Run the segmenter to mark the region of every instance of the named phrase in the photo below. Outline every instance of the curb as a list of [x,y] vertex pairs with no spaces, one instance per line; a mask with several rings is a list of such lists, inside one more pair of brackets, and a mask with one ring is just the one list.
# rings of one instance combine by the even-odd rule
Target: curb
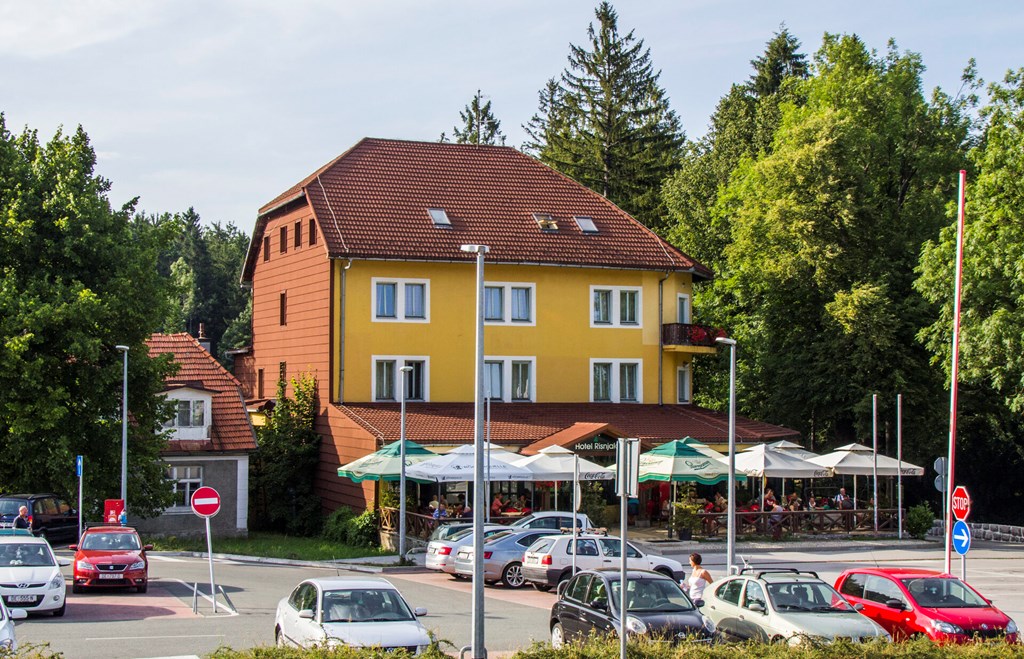
[[[220,560],[231,560],[240,562],[262,564],[303,567],[312,567],[328,569],[343,569],[360,572],[373,573],[414,573],[429,572],[426,567],[419,565],[403,566],[395,565],[351,562],[360,559],[339,559],[328,561],[315,561],[270,557],[265,557],[220,553],[212,553],[213,558]],[[206,559],[209,555],[205,552],[177,551],[152,552],[157,555],[172,556],[177,556]]]

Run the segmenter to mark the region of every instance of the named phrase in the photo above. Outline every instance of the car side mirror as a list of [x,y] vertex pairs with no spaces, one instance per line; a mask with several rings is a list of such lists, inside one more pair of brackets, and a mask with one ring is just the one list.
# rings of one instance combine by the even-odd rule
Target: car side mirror
[[12,620],[20,620],[25,619],[29,616],[26,610],[21,608],[13,608],[9,609],[9,613]]
[[422,617],[427,615],[428,611],[425,607],[416,607],[414,610],[414,615],[417,617]]
[[153,545],[151,544],[147,544],[143,546],[143,551],[149,551],[153,550]]
[[72,565],[72,560],[64,557],[57,557],[57,561],[58,565],[64,567]]
[[857,611],[861,611],[865,608],[863,604],[859,603],[857,603],[852,605],[853,610]]
[[72,545],[68,545],[68,549],[73,551],[77,551],[78,547],[78,545],[76,544],[70,544]]
[[766,611],[764,605],[758,602],[755,602],[750,604],[747,608],[752,611],[764,614]]
[[899,610],[905,609],[904,604],[901,600],[893,598],[886,601],[885,604],[887,607]]
[[298,614],[299,618],[308,619],[312,619],[316,616],[312,609],[301,609]]
[[608,607],[607,601],[602,599],[596,599],[589,602],[589,607],[596,610],[607,611]]

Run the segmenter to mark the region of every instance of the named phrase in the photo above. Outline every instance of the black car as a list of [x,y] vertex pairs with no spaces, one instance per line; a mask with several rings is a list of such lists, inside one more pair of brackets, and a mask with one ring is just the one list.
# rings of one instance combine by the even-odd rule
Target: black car
[[32,533],[37,536],[46,538],[51,541],[76,541],[78,530],[78,513],[63,499],[52,493],[41,493],[39,494],[9,494],[0,496],[0,528],[11,528],[18,515],[21,506],[28,507]]
[[[627,575],[627,612],[626,625],[628,634],[643,635],[679,642],[713,643],[717,637],[714,623],[702,614],[674,580],[659,573],[641,570],[628,570]],[[550,620],[551,644],[556,649],[569,642],[583,638],[592,633],[616,634],[619,627],[620,582],[620,571],[614,567],[581,571],[559,588],[559,597],[552,608]]]

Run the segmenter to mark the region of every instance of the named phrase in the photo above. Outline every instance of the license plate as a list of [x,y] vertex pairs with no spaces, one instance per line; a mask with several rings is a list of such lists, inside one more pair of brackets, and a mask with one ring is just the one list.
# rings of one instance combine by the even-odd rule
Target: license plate
[[436,547],[429,547],[428,549],[428,553],[431,554],[436,554],[437,551]]
[[112,574],[102,573],[98,575],[100,579],[122,579],[123,575],[119,573],[117,574]]
[[13,522],[0,522],[0,528],[12,528],[13,526]]
[[459,552],[458,557],[459,558],[464,559],[468,559],[470,555],[468,552]]
[[16,603],[33,602],[37,599],[35,595],[11,595],[6,598],[8,602]]

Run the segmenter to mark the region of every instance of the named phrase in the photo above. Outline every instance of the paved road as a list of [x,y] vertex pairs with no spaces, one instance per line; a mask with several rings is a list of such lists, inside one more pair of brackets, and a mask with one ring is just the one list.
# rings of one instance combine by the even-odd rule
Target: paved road
[[[52,650],[63,652],[69,659],[142,658],[208,654],[223,644],[240,649],[273,642],[272,627],[276,602],[306,577],[356,573],[321,568],[252,564],[221,560],[215,563],[217,582],[223,584],[238,612],[213,614],[208,601],[201,601],[199,616],[192,613],[191,583],[208,581],[208,563],[202,559],[152,555],[149,593],[70,594],[65,618],[35,617],[17,623],[19,643],[49,643]],[[426,606],[429,612],[422,622],[450,644],[454,654],[471,640],[471,584],[434,573],[387,574],[402,591],[412,606]],[[937,547],[902,549],[859,547],[852,542],[840,551],[738,551],[756,567],[787,566],[816,570],[822,578],[831,582],[842,570],[855,564],[906,565],[942,569],[942,554]],[[487,646],[493,657],[547,637],[547,615],[555,595],[528,589],[512,591],[499,587],[486,588]],[[1024,583],[1024,554],[1020,547],[975,545],[968,562],[968,580],[1018,622],[1024,622],[1024,603],[1018,595]],[[716,548],[705,553],[705,564],[717,578],[724,574],[724,555]]]

